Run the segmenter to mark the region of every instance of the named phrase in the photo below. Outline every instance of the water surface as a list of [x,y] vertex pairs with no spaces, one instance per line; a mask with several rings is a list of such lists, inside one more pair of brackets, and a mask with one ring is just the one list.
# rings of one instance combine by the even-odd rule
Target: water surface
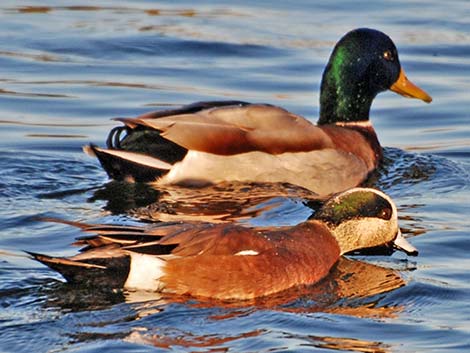
[[[0,201],[0,352],[133,352],[152,351],[219,352],[333,352],[465,352],[470,350],[470,242],[470,119],[467,107],[470,84],[470,4],[464,1],[354,1],[329,2],[223,1],[178,2],[168,1],[77,1],[70,3],[51,1],[2,1],[0,8]],[[214,208],[201,210],[200,198],[184,193],[177,196],[186,203],[175,203],[175,194],[161,194],[142,185],[111,184],[97,162],[81,153],[81,145],[92,142],[103,146],[107,132],[115,125],[109,118],[129,116],[199,100],[236,99],[277,104],[315,121],[318,114],[318,96],[321,73],[334,43],[348,30],[364,25],[389,33],[396,43],[409,78],[427,90],[435,98],[431,106],[386,92],[374,101],[371,117],[386,152],[386,164],[369,182],[391,195],[399,206],[401,228],[421,253],[416,259],[402,255],[353,257],[341,260],[330,276],[316,286],[300,288],[252,303],[217,303],[174,298],[159,298],[126,293],[98,293],[64,285],[60,276],[21,255],[24,250],[67,256],[77,251],[69,245],[81,232],[65,225],[36,221],[39,215],[91,222],[140,224],[141,220],[177,216],[221,218],[235,216],[242,222],[267,225],[296,224],[312,214],[300,195],[288,190],[282,197],[258,199],[247,209],[222,198]],[[147,206],[160,199],[159,207]]]

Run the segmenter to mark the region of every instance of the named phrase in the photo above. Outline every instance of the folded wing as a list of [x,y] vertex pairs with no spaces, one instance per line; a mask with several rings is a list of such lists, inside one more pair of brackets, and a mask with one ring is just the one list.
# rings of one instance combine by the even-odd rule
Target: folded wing
[[334,146],[329,137],[322,130],[305,119],[276,106],[261,104],[251,104],[243,106],[226,106],[202,110],[197,113],[173,115],[154,118],[147,115],[133,119],[118,119],[131,128],[143,126],[160,131],[161,136],[187,149],[222,155],[229,155],[253,151],[260,151],[275,154],[290,152],[310,151]]

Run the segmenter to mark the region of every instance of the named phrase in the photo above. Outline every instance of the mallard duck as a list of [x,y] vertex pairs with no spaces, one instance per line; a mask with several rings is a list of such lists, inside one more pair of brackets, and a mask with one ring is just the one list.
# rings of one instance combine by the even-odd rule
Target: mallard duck
[[86,152],[98,158],[101,164],[112,179],[148,182],[156,181],[158,185],[172,184],[189,185],[209,184],[224,181],[259,182],[283,182],[301,186],[323,196],[344,190],[359,185],[379,164],[382,158],[382,150],[369,118],[370,105],[377,94],[390,89],[406,97],[417,98],[429,103],[432,99],[429,95],[408,80],[400,64],[396,47],[387,35],[377,30],[361,28],[348,33],[336,44],[323,74],[320,98],[320,115],[317,125],[280,107],[266,104],[254,104],[238,101],[202,102],[186,105],[179,109],[151,112],[135,118],[118,118],[125,126],[113,129],[108,138],[107,149],[91,145],[84,148]]
[[94,226],[70,222],[95,235],[80,237],[75,245],[85,246],[78,255],[67,258],[55,257],[34,253],[30,253],[35,259],[61,273],[69,282],[97,286],[161,292],[212,298],[245,300],[268,295],[296,286],[316,283],[326,276],[341,255],[361,249],[366,249],[391,244],[411,255],[417,255],[417,250],[401,235],[397,219],[397,208],[391,199],[380,191],[369,188],[353,188],[330,198],[312,218],[295,226],[261,228],[244,226],[231,223],[187,222],[164,222],[144,227],[102,225]]

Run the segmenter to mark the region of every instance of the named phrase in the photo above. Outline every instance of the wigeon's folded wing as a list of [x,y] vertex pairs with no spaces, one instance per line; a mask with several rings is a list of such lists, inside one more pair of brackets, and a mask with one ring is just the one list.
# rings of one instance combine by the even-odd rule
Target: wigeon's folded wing
[[173,255],[185,257],[190,256],[231,256],[246,253],[260,253],[269,249],[273,248],[274,244],[264,237],[260,235],[256,229],[233,224],[219,224],[201,223],[200,232],[183,232],[163,238],[159,244],[178,244],[172,252]]
[[233,224],[215,224],[200,222],[182,222],[162,223],[148,227],[110,226],[106,225],[88,226],[75,222],[71,224],[98,235],[81,238],[85,249],[70,258],[58,258],[30,252],[32,257],[62,274],[70,282],[91,286],[117,288],[123,287],[150,290],[162,290],[173,293],[224,299],[249,299],[281,291],[296,285],[315,283],[327,275],[339,255],[339,246],[326,226],[320,222],[311,221],[292,227],[270,228],[251,228]]
[[145,126],[162,132],[161,136],[187,149],[223,155],[229,155],[253,151],[261,151],[274,154],[289,152],[309,151],[333,146],[332,139],[318,127],[301,117],[275,106],[260,104],[252,104],[243,106],[228,106],[202,110],[195,113],[151,118],[147,116],[130,119],[118,119],[130,127]]

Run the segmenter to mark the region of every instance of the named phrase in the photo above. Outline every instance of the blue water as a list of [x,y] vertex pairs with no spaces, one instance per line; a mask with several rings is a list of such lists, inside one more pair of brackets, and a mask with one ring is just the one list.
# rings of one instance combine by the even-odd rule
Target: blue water
[[[84,1],[66,2],[52,1],[1,1],[0,10],[0,214],[0,352],[131,352],[166,351],[189,352],[352,352],[469,352],[470,346],[470,120],[468,101],[470,84],[470,4],[465,1],[295,1],[197,1]],[[316,121],[321,73],[334,43],[348,30],[362,26],[377,28],[392,36],[399,49],[401,61],[410,79],[428,91],[435,100],[429,105],[388,93],[381,94],[374,103],[371,115],[388,160],[370,183],[391,195],[399,207],[402,231],[421,252],[416,259],[401,255],[355,257],[341,260],[328,279],[311,288],[293,290],[273,298],[243,305],[135,296],[128,293],[90,292],[64,285],[60,276],[22,255],[24,250],[67,256],[77,251],[69,245],[81,232],[65,225],[39,222],[36,216],[49,216],[91,222],[140,224],[140,218],[165,217],[165,209],[190,217],[211,216],[228,212],[251,224],[294,224],[308,217],[311,212],[299,195],[278,197],[244,209],[223,200],[209,209],[191,194],[178,195],[190,205],[175,204],[173,199],[146,187],[110,183],[96,161],[81,153],[81,146],[90,142],[103,145],[107,132],[115,125],[109,118],[134,115],[199,100],[235,99],[276,104]],[[155,200],[161,201],[155,212]]]

